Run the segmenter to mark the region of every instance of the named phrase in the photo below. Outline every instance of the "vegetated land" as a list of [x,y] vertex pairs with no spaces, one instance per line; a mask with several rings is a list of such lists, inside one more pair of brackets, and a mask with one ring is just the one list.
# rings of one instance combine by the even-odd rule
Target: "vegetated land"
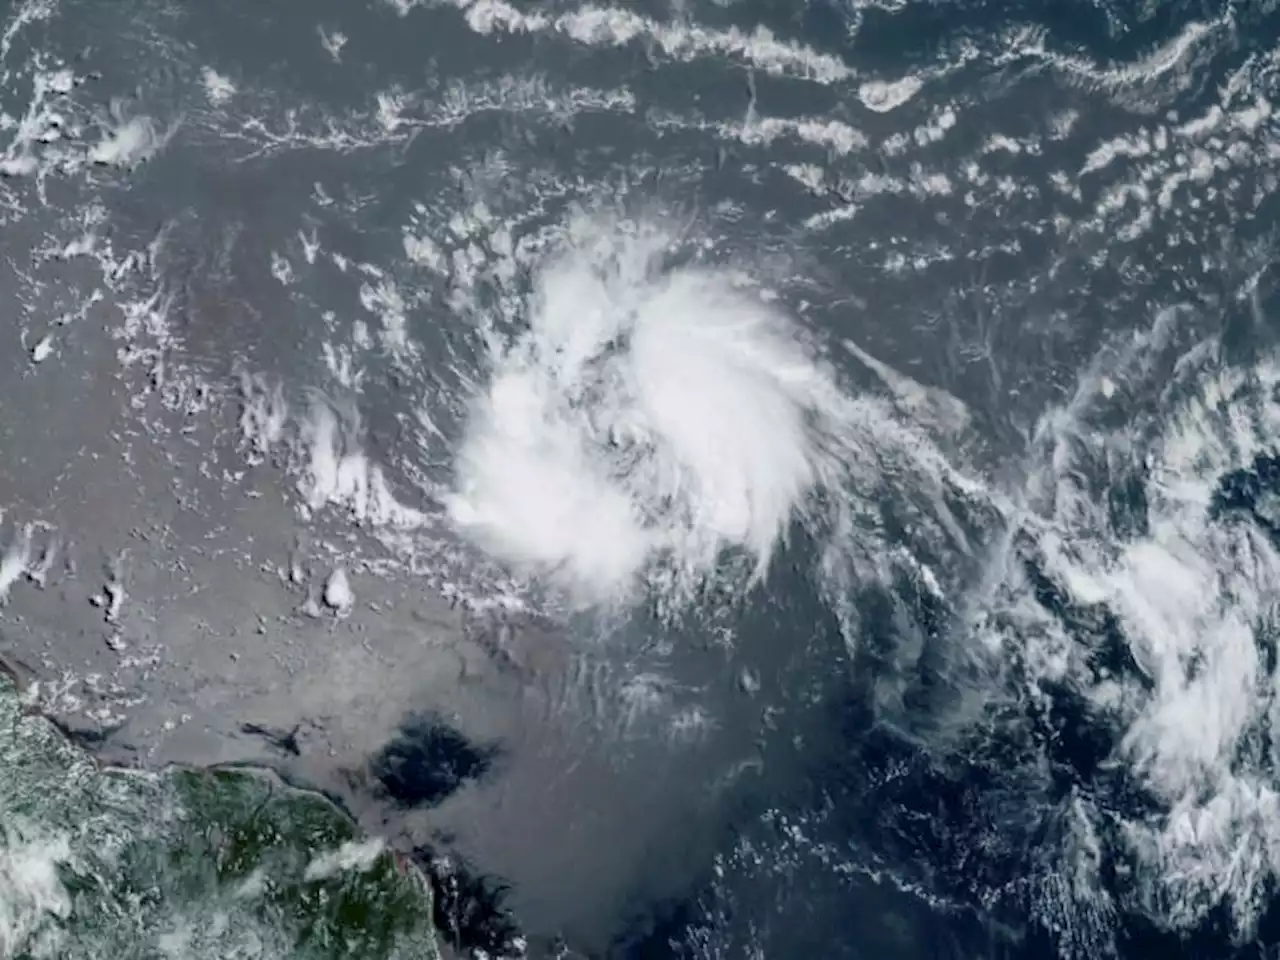
[[[429,889],[417,872],[400,864],[390,851],[363,848],[349,818],[322,796],[287,786],[263,770],[174,768],[154,774],[102,768],[44,718],[25,710],[12,682],[0,677],[0,953],[21,960],[56,957],[60,960],[146,960],[187,956],[235,957],[242,960],[347,958],[401,960],[437,957]],[[331,854],[327,869],[315,869],[324,854]]]

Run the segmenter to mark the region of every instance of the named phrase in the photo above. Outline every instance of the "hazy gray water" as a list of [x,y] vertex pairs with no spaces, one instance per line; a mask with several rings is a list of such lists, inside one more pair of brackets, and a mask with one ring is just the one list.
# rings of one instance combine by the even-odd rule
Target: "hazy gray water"
[[[406,850],[461,859],[498,885],[536,954],[562,935],[576,950],[650,956],[838,956],[1141,955],[1197,931],[1216,944],[1267,942],[1266,911],[1255,896],[1274,876],[1269,717],[1275,667],[1266,654],[1271,547],[1263,514],[1204,529],[1198,503],[1231,470],[1256,470],[1270,448],[1270,190],[1274,183],[1272,23],[1261,7],[1043,10],[999,5],[581,7],[374,3],[282,6],[14,5],[4,37],[6,279],[16,308],[1,380],[0,485],[11,543],[3,652],[41,685],[30,695],[112,762],[264,762],[339,799],[365,829]],[[445,508],[474,401],[496,375],[489,344],[525,330],[545,263],[583,205],[622,220],[678,223],[664,266],[734,267],[769,286],[831,364],[844,394],[887,399],[859,410],[846,458],[856,533],[808,528],[777,554],[768,584],[739,603],[726,579],[664,623],[660,590],[613,617],[562,612],[458,535]],[[858,561],[839,590],[812,568],[831,542]],[[327,586],[340,568],[354,589],[350,611]],[[487,760],[469,765],[449,729]]]

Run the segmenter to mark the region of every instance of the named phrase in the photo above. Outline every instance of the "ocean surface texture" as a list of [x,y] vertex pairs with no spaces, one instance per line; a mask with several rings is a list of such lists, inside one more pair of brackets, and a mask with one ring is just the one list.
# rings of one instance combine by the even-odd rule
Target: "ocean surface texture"
[[0,0],[0,960],[481,960],[1219,960],[1280,958],[1280,222],[1280,9],[1264,0]]

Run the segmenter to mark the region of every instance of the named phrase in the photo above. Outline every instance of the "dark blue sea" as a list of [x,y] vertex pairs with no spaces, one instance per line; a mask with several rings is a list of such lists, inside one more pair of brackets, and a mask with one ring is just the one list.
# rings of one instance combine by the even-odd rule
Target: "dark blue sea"
[[[1280,172],[1280,16],[1269,3],[597,0],[19,0],[0,14],[0,545],[0,704],[11,721],[0,782],[0,957],[464,957],[1039,960],[1280,957],[1280,658],[1280,296],[1274,199]],[[311,797],[345,826],[317,828],[301,806],[258,831],[261,809],[213,773],[270,777],[265,795]],[[433,927],[436,946],[396,932],[406,919]]]

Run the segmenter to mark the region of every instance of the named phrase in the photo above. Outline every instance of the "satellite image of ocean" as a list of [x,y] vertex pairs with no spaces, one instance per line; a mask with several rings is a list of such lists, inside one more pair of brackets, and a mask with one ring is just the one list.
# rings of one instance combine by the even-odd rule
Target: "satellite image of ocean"
[[1258,0],[0,0],[0,960],[1279,960],[1280,941],[1280,2]]

